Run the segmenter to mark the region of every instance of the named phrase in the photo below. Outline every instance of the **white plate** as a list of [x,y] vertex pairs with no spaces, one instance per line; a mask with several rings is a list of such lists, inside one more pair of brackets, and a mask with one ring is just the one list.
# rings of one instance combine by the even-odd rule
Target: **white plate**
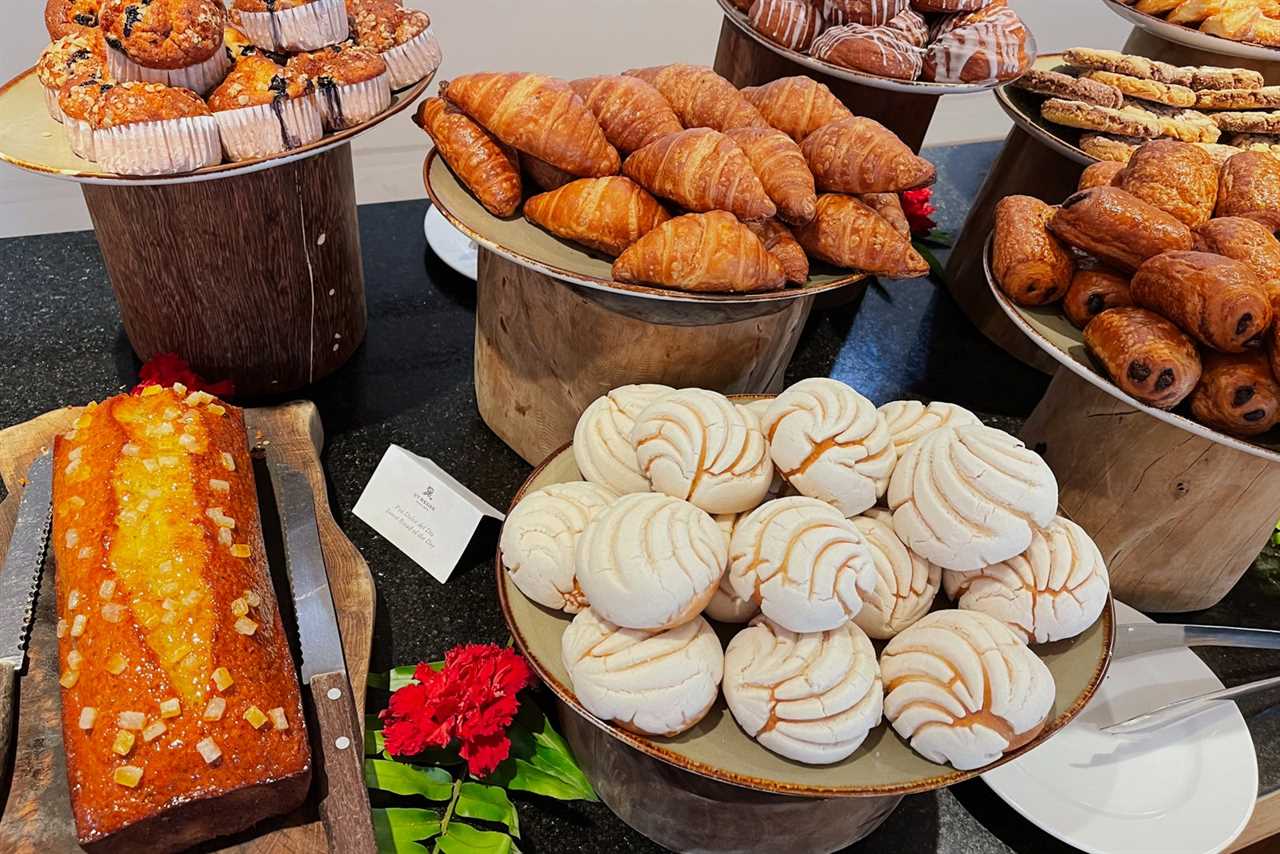
[[[1059,839],[1092,854],[1124,852],[1160,852],[1164,854],[1206,854],[1223,851],[1245,828],[1256,804],[1258,780],[1255,746],[1236,703],[1228,702],[1185,721],[1146,733],[1121,736],[1103,734],[1099,727],[1181,698],[1224,687],[1196,653],[1182,647],[1113,661],[1098,692],[1080,716],[1042,746],[982,776],[988,785],[1022,816]],[[1153,622],[1130,607],[1116,601],[1117,624]]]
[[477,244],[456,228],[443,216],[435,205],[430,205],[424,220],[424,230],[427,241],[437,256],[455,271],[473,281],[477,280],[477,263],[478,249]]
[[1191,27],[1171,23],[1158,17],[1143,13],[1117,0],[1103,0],[1104,4],[1118,15],[1144,30],[1162,39],[1224,56],[1269,61],[1280,61],[1280,49],[1237,41],[1205,33]]

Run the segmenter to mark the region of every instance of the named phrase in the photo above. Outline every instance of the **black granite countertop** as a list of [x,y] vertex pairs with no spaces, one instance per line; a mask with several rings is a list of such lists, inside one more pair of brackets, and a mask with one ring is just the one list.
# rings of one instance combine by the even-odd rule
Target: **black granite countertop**
[[[320,406],[327,438],[324,458],[335,515],[374,571],[378,600],[372,669],[431,659],[458,642],[505,641],[508,633],[496,603],[492,559],[498,530],[484,526],[447,585],[441,585],[351,514],[352,508],[389,443],[429,456],[495,506],[505,507],[530,468],[485,427],[476,410],[472,381],[474,285],[439,262],[426,246],[422,230],[425,200],[365,206],[360,211],[369,315],[368,340],[346,367],[304,393]],[[847,306],[815,311],[788,373],[788,380],[827,373],[849,382],[877,403],[904,396],[947,399],[964,405],[1014,431],[1047,387],[1047,378],[991,346],[968,322],[944,291],[923,279],[871,287],[856,313]],[[60,406],[106,396],[134,384],[138,365],[127,342],[92,232],[73,232],[0,241],[0,426],[15,424]],[[860,852],[1054,852],[1074,850],[1044,834],[1009,809],[978,780],[942,792],[908,797],[881,828],[853,849]],[[652,852],[662,850],[621,824],[604,806],[521,800],[522,850],[529,852]],[[999,147],[995,143],[930,150],[942,178],[934,194],[941,226],[956,232]],[[1219,607],[1179,619],[1273,627],[1280,623],[1280,551],[1264,557]],[[1280,713],[1268,708],[1280,695],[1272,692],[1243,704],[1259,753],[1263,792],[1280,788]],[[1235,650],[1206,652],[1205,658],[1229,685],[1280,671],[1280,655]]]

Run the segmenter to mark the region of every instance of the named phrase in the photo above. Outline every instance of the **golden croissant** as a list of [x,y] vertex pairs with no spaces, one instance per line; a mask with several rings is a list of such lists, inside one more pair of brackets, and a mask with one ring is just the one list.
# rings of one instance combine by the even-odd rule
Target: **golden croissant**
[[630,153],[666,134],[680,131],[684,128],[664,97],[650,84],[638,78],[621,75],[603,75],[571,81],[570,85],[597,118],[608,141],[624,154]]
[[612,256],[617,256],[642,236],[671,217],[652,195],[629,179],[621,176],[610,177],[579,179],[553,191],[533,196],[525,202],[524,213],[527,219],[560,237],[581,243]]
[[510,217],[519,207],[522,196],[522,183],[513,152],[493,138],[482,127],[438,97],[430,97],[423,102],[414,118],[415,122],[429,134],[441,156],[457,176],[489,212],[500,217]]
[[809,273],[809,262],[804,250],[796,240],[789,228],[777,219],[770,219],[756,223],[746,223],[747,227],[761,240],[767,251],[778,260],[784,271],[787,281],[799,285],[804,285],[807,281]]
[[837,99],[827,86],[808,77],[797,76],[778,79],[764,85],[742,89],[741,94],[757,108],[768,124],[792,137],[797,143],[813,132],[828,123],[854,117],[849,109]]
[[863,193],[896,192],[930,184],[935,180],[936,172],[932,164],[916,155],[894,134],[876,121],[863,117],[855,117],[825,125],[806,137],[801,146],[820,190],[843,193]]
[[640,78],[654,86],[668,102],[685,128],[706,127],[722,131],[729,128],[753,126],[764,127],[767,123],[756,108],[747,101],[733,84],[708,67],[683,64],[668,65],[627,71],[626,75]]
[[728,136],[708,128],[696,128],[667,135],[631,154],[623,164],[623,173],[658,196],[670,199],[689,211],[727,210],[742,220],[760,220],[775,216],[776,209],[743,151]]
[[816,216],[810,223],[793,229],[794,236],[809,255],[839,267],[861,270],[894,278],[906,278],[925,275],[929,269],[928,264],[912,246],[909,240],[898,233],[888,221],[854,197],[840,194],[824,194],[819,197]]
[[903,209],[900,196],[896,193],[869,193],[858,195],[859,200],[871,208],[889,223],[902,236],[910,240],[911,233],[910,224]]
[[812,219],[816,208],[816,195],[814,177],[799,146],[786,134],[771,128],[736,128],[724,132],[743,150],[766,192],[777,208],[779,218],[789,223],[802,224]]
[[591,177],[616,174],[619,167],[619,154],[607,141],[596,119],[566,82],[538,74],[511,72],[467,74],[439,86],[444,98],[465,112],[502,141],[573,175]]
[[778,260],[766,250],[759,238],[727,211],[713,211],[708,213],[688,214],[671,219],[651,231],[633,244],[613,264],[613,278],[619,281],[654,284],[690,291],[715,292],[746,292],[782,288],[785,283],[785,274]]

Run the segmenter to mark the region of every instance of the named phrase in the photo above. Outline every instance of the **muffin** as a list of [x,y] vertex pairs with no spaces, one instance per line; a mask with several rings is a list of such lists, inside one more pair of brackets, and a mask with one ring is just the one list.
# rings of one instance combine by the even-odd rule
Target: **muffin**
[[388,107],[391,102],[390,76],[386,64],[377,52],[365,47],[349,44],[341,44],[293,56],[286,65],[289,70],[306,76],[314,82],[326,130],[334,131],[354,126],[368,120]]
[[355,40],[357,44],[377,51],[386,63],[390,74],[390,85],[393,90],[410,86],[435,71],[442,59],[441,48],[432,31],[430,18],[424,11],[407,9],[390,0],[347,0]]
[[239,27],[256,46],[269,51],[300,51],[313,50],[346,40],[349,35],[348,13],[344,0],[233,0],[231,14]]
[[281,66],[261,54],[241,57],[227,77],[208,98],[208,106],[218,124],[222,145],[228,159],[238,161],[267,156],[302,146],[319,139],[323,133],[321,114],[311,81],[304,75]]
[[97,28],[99,24],[99,9],[101,0],[48,0],[45,9],[45,21],[51,40],[56,40],[87,28]]
[[223,47],[224,29],[227,23],[226,10],[219,0],[105,0],[101,10],[101,24],[106,40],[109,72],[112,80],[155,82],[170,86],[190,89],[203,96],[215,87],[226,74],[230,61]]
[[218,125],[203,100],[191,90],[150,82],[130,81],[115,85],[101,95],[88,116],[94,132],[95,154],[100,165],[110,172],[132,175],[162,175],[188,172],[222,162]]
[[58,100],[61,89],[70,81],[77,78],[93,76],[106,77],[105,45],[101,36],[97,31],[83,30],[62,37],[48,46],[41,55],[36,66],[37,76],[44,90],[46,107],[51,117],[62,122],[62,115]]
[[113,87],[112,83],[104,81],[100,78],[92,76],[77,78],[68,82],[61,90],[59,96],[59,104],[63,117],[63,126],[69,143],[73,151],[81,158],[91,161],[96,160],[93,129],[89,118],[93,108],[104,93]]

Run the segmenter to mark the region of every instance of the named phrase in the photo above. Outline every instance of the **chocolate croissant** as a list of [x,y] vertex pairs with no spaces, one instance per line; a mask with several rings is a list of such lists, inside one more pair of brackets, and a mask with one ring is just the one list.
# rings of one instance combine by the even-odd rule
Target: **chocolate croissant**
[[689,211],[726,210],[742,221],[762,220],[774,216],[777,211],[743,151],[727,136],[709,128],[700,127],[664,136],[628,156],[623,165],[624,174],[655,194],[673,201]]
[[807,282],[809,273],[809,263],[807,255],[788,227],[775,218],[754,223],[746,223],[747,227],[761,240],[765,247],[780,263],[785,273],[788,282],[802,286]]
[[798,145],[787,135],[773,128],[752,128],[729,129],[724,133],[742,149],[769,197],[775,203],[778,218],[788,223],[803,224],[814,218],[817,199],[813,175]]
[[1190,249],[1192,242],[1191,231],[1186,225],[1171,215],[1118,188],[1112,187],[1098,187],[1073,194],[1062,203],[1049,222],[1049,230],[1061,240],[1097,258],[1104,263],[1124,271],[1135,271],[1146,259],[1166,251]]
[[1172,409],[1194,389],[1201,375],[1201,362],[1194,342],[1174,324],[1154,312],[1138,307],[1120,307],[1101,312],[1084,329],[1084,341],[1090,353],[1100,362],[1107,374],[1120,389],[1142,402],[1160,409]]
[[926,275],[929,270],[928,264],[912,245],[909,239],[898,233],[888,221],[854,197],[840,194],[825,194],[819,196],[815,218],[807,224],[792,229],[796,239],[810,256],[839,267],[860,270],[893,278],[908,278]]
[[1271,304],[1252,270],[1244,263],[1210,253],[1191,251],[1174,251],[1155,256],[1142,264],[1131,281],[1131,293],[1135,303],[1160,313],[1205,345],[1224,352],[1239,352],[1270,327],[1273,317]]
[[833,192],[852,193],[897,192],[932,184],[936,177],[936,170],[932,164],[916,155],[892,132],[876,121],[863,117],[828,123],[807,136],[801,146],[820,190]]
[[514,152],[497,141],[477,123],[438,97],[432,97],[423,101],[413,120],[429,134],[441,156],[461,181],[491,214],[501,217],[510,217],[519,208],[522,195],[522,184]]
[[1268,152],[1244,151],[1230,157],[1221,167],[1215,216],[1220,217],[1240,216],[1256,220],[1274,231],[1280,228],[1280,160]]
[[1124,168],[1124,162],[1103,160],[1096,162],[1086,167],[1082,173],[1076,190],[1081,191],[1102,186],[1111,186],[1115,175]]
[[1024,306],[1038,306],[1055,302],[1065,294],[1070,284],[1074,267],[1073,257],[1047,229],[1047,223],[1054,214],[1053,207],[1031,196],[1013,195],[1000,200],[995,207],[995,225],[992,249],[992,271],[1001,290],[1016,304]]
[[1192,414],[1201,423],[1234,435],[1255,436],[1271,430],[1280,418],[1280,385],[1274,376],[1266,354],[1260,349],[1237,354],[1206,352],[1203,357],[1203,370],[1201,378],[1189,399]]
[[526,153],[522,153],[519,157],[521,169],[534,185],[544,191],[554,190],[578,179],[577,177]]
[[655,284],[683,290],[701,292],[749,292],[782,288],[786,280],[782,266],[757,237],[730,213],[718,210],[707,213],[683,215],[666,221],[635,242],[613,264],[613,278],[619,281]]
[[1071,323],[1080,329],[1084,329],[1093,318],[1107,309],[1133,305],[1129,276],[1101,267],[1093,267],[1076,270],[1062,302],[1063,312]]
[[615,257],[645,234],[670,218],[668,214],[653,196],[629,179],[621,176],[609,176],[595,179],[580,179],[553,191],[533,196],[524,203],[524,214],[527,219],[560,237],[578,242]]
[[737,127],[766,127],[767,123],[756,108],[749,103],[732,83],[708,67],[684,64],[662,66],[629,70],[624,74],[642,79],[655,87],[667,101],[685,128],[707,127],[720,131]]
[[1196,250],[1209,252],[1225,256],[1247,264],[1254,272],[1272,304],[1273,314],[1280,317],[1280,243],[1269,228],[1255,220],[1243,217],[1218,217],[1208,221],[1194,230],[1194,246]]
[[741,94],[757,108],[768,124],[792,137],[797,142],[801,142],[810,133],[831,122],[850,118],[854,115],[825,85],[806,76],[792,76],[778,79],[763,85],[741,89]]
[[1157,139],[1140,146],[1113,179],[1113,185],[1172,215],[1191,228],[1208,220],[1213,215],[1218,189],[1218,170],[1212,158],[1198,145],[1173,139]]
[[596,117],[608,141],[625,156],[664,135],[682,130],[683,126],[666,100],[652,85],[638,78],[624,75],[602,75],[571,81],[570,85]]
[[883,218],[900,234],[909,240],[911,236],[911,230],[909,221],[902,206],[901,197],[896,193],[869,193],[857,195],[859,199]]

